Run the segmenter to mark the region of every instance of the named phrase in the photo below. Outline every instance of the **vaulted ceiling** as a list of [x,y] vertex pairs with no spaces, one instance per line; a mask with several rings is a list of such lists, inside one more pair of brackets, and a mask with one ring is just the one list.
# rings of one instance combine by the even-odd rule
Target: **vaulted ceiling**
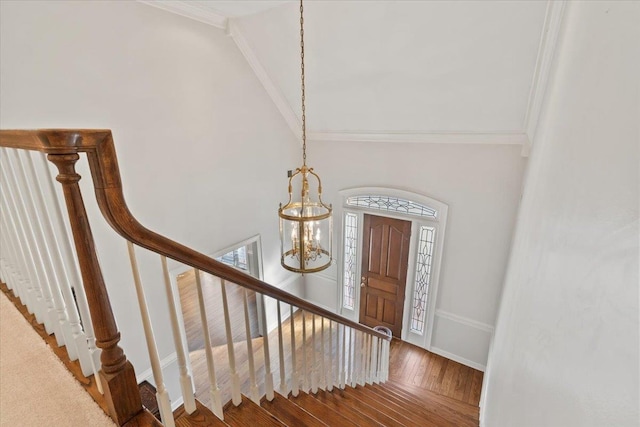
[[[526,148],[532,141],[557,35],[557,22],[563,10],[555,2],[531,1],[309,1],[305,2],[305,51],[307,90],[307,123],[311,139],[416,142],[477,142],[521,144]],[[300,127],[299,3],[295,1],[185,1],[143,2],[219,27],[231,35],[291,128],[298,136]]]

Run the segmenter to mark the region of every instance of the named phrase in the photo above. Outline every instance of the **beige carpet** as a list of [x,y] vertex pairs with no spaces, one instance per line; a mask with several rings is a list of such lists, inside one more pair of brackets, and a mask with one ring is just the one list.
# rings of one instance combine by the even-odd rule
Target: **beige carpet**
[[48,346],[32,328],[4,294],[0,291],[0,426],[25,427],[41,426],[96,427],[115,425],[85,391]]

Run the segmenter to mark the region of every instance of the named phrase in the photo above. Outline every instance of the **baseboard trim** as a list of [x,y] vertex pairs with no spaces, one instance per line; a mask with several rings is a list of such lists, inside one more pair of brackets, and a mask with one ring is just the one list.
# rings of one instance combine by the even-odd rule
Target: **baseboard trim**
[[446,358],[478,370],[484,372],[486,368],[486,366],[459,356],[436,347],[432,346],[430,350],[431,352],[439,355]]
[[[150,382],[155,386],[157,386],[153,378],[153,373],[152,368],[149,368],[144,371],[136,375],[136,379],[138,384],[146,380]],[[161,368],[163,371],[170,365],[177,362],[177,353],[173,352],[164,358],[160,362]]]

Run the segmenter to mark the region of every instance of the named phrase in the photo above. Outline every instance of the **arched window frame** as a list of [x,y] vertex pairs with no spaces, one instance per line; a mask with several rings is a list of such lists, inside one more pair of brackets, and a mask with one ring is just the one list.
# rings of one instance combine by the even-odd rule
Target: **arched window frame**
[[[409,263],[407,273],[407,281],[402,330],[402,339],[424,348],[430,349],[435,316],[441,266],[448,209],[448,205],[432,198],[416,193],[392,188],[380,187],[361,187],[346,189],[339,192],[342,198],[340,209],[341,226],[338,263],[339,290],[337,302],[340,314],[358,322],[359,314],[361,265],[362,261],[362,226],[365,213],[381,216],[401,219],[412,222],[410,242]],[[433,244],[433,253],[427,297],[427,309],[424,326],[424,330],[421,334],[411,330],[411,323],[416,285],[416,272],[420,231],[422,227],[434,228],[435,238]],[[349,308],[344,307],[345,278],[345,253],[346,219],[347,215],[354,215],[357,222],[356,250],[354,275],[355,283],[353,307]],[[413,209],[414,213],[364,206],[361,202],[358,206],[348,205],[348,199],[357,196],[377,196],[395,198],[421,205],[435,211],[435,215],[420,215],[416,213],[420,209]]]

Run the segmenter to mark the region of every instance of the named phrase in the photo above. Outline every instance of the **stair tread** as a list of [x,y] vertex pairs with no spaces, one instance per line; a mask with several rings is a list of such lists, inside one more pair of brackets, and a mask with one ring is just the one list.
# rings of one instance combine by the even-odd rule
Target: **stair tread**
[[322,418],[324,422],[331,426],[350,426],[359,427],[356,423],[321,402],[310,395],[302,391],[300,391],[298,396],[296,397],[290,395],[289,399],[305,410],[318,418]]
[[414,385],[393,381],[387,381],[385,384],[389,389],[411,399],[417,400],[419,403],[425,400],[436,402],[448,407],[465,416],[472,419],[477,422],[479,415],[479,407],[441,395],[437,393]]
[[340,391],[337,387],[331,392],[320,390],[318,392],[314,397],[324,404],[328,406],[334,410],[339,412],[353,421],[361,427],[379,427],[384,425],[369,417],[365,414],[350,406],[346,405],[340,405],[337,401],[330,396]]
[[[363,389],[376,396],[388,406],[401,412],[414,414],[428,420],[434,425],[455,427],[462,426],[473,427],[473,422],[462,415],[457,413],[449,408],[439,404],[427,401],[423,402],[418,402],[408,399],[393,392],[382,386],[377,386],[367,385]],[[443,413],[451,416],[451,418],[444,417]]]
[[228,427],[228,424],[221,420],[211,412],[209,408],[208,408],[196,399],[196,409],[192,414],[188,414],[184,409],[184,404],[174,411],[174,415],[176,427],[203,427],[207,426],[220,427]]
[[407,419],[404,424],[400,421],[384,413],[379,411],[376,407],[363,402],[347,390],[335,390],[335,388],[333,393],[326,393],[327,398],[334,400],[335,404],[344,407],[351,407],[364,415],[385,426],[390,427],[403,427],[414,426]]
[[293,426],[318,427],[327,427],[328,425],[315,416],[308,412],[300,406],[280,394],[275,393],[274,399],[270,402],[265,398],[261,401],[261,406],[286,425]]
[[224,412],[225,422],[231,426],[246,427],[254,427],[258,426],[263,427],[281,427],[286,425],[276,418],[266,410],[243,395],[241,404],[239,406],[229,405]]
[[411,411],[405,409],[385,399],[381,399],[378,395],[361,386],[354,387],[346,387],[345,393],[361,401],[361,402],[373,407],[380,412],[396,420],[404,425],[409,426],[420,425],[426,427],[435,427],[439,425]]
[[438,420],[439,424],[469,427],[478,426],[477,416],[469,416],[467,413],[461,412],[450,406],[439,401],[433,400],[431,396],[426,396],[422,398],[418,398],[419,395],[411,395],[405,394],[385,384],[377,386],[366,386],[371,388],[373,392],[399,405],[408,407],[422,414],[427,415],[433,419]]

